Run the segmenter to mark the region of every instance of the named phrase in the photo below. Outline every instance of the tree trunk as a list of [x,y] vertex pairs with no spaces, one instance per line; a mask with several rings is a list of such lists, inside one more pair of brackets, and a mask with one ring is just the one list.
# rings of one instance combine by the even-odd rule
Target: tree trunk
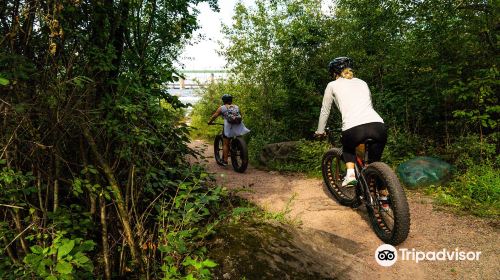
[[24,230],[22,226],[21,219],[19,212],[16,208],[15,210],[12,210],[11,213],[13,217],[16,228],[19,234],[19,238],[21,245],[22,248],[25,254],[27,254],[30,252],[29,247],[25,239],[24,240],[24,236],[23,232]]
[[141,271],[143,270],[142,261],[141,257],[139,255],[140,253],[134,241],[134,237],[132,231],[127,210],[125,206],[121,190],[115,177],[111,169],[104,159],[99,151],[94,139],[87,127],[83,127],[83,133],[89,144],[92,152],[94,156],[97,160],[105,175],[111,187],[114,198],[123,227],[126,239],[130,247],[132,258],[134,264],[138,265]]
[[100,207],[100,218],[102,229],[102,236],[103,256],[104,264],[105,276],[107,280],[111,280],[111,271],[110,266],[111,268],[109,256],[110,254],[109,250],[108,233],[107,229],[106,212],[106,203],[104,198],[102,195],[99,197]]

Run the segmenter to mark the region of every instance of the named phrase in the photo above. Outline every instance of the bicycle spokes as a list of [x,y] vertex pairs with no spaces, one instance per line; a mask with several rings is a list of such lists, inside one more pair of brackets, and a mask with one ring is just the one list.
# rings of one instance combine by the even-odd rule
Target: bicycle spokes
[[248,163],[248,153],[246,143],[243,138],[238,137],[231,139],[231,147],[230,151],[231,155],[231,162],[233,167],[235,171],[239,172],[243,172],[246,170]]
[[356,191],[354,186],[342,186],[342,182],[346,174],[345,164],[342,159],[341,155],[341,151],[337,149],[332,149],[325,154],[322,161],[322,170],[324,181],[327,187],[330,192],[340,203],[344,205],[353,206],[356,199]]
[[332,148],[325,153],[322,160],[322,171],[323,179],[327,188],[339,203],[346,206],[356,207],[361,204],[365,205],[373,227],[378,237],[387,244],[396,245],[401,243],[407,238],[410,227],[410,216],[409,209],[405,194],[394,171],[387,164],[380,162],[371,163],[365,166],[356,165],[356,175],[359,183],[354,187],[350,186],[342,187],[342,180],[345,175],[345,164],[342,159],[342,150],[338,148]]
[[375,176],[368,177],[368,185],[372,203],[371,207],[379,228],[387,233],[391,233],[394,227],[394,217],[392,209],[392,205],[391,196],[384,183],[380,178],[376,178]]

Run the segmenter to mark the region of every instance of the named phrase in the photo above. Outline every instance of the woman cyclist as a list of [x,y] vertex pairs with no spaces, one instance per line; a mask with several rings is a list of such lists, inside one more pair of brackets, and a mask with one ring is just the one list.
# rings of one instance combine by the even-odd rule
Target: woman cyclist
[[375,143],[369,145],[369,163],[380,160],[387,140],[387,131],[382,118],[379,115],[373,108],[370,91],[366,82],[353,76],[353,62],[351,58],[347,57],[338,57],[331,61],[328,66],[330,74],[334,80],[328,84],[325,90],[317,131],[314,133],[318,136],[323,136],[325,128],[333,101],[334,101],[342,116],[342,134],[343,156],[347,169],[347,173],[342,183],[342,186],[353,186],[357,184],[354,168],[355,164],[355,148],[369,138],[373,139]]
[[209,126],[218,116],[222,116],[224,118],[223,137],[223,160],[222,164],[226,166],[228,165],[229,147],[229,138],[243,135],[249,132],[250,130],[246,128],[241,119],[241,114],[240,117],[239,123],[230,120],[231,116],[234,112],[238,112],[235,114],[240,114],[238,105],[232,104],[233,95],[225,94],[222,97],[223,105],[220,106],[212,116],[208,122]]

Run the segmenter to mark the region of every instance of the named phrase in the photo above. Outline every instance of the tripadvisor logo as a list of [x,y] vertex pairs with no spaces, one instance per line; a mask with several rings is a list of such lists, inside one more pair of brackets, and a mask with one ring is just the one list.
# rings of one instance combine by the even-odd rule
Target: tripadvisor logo
[[391,245],[387,244],[382,244],[384,245],[379,246],[375,252],[375,259],[379,265],[386,267],[392,266],[397,260],[397,251],[395,247]]
[[394,246],[387,244],[383,244],[376,249],[375,254],[375,259],[379,265],[387,267],[391,266],[399,259],[403,261],[413,261],[418,264],[421,261],[478,261],[482,252],[478,251],[468,251],[470,252],[461,251],[457,248],[454,250],[443,249],[438,251],[431,251],[425,252],[414,249],[400,248],[398,251]]

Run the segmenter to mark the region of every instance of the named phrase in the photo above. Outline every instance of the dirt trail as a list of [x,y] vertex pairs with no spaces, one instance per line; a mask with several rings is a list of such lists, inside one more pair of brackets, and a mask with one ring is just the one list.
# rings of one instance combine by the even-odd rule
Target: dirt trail
[[[289,202],[290,211],[287,218],[300,220],[300,232],[323,232],[339,238],[335,240],[347,240],[364,250],[351,251],[347,249],[341,251],[350,257],[351,263],[345,266],[357,272],[341,278],[348,279],[356,277],[376,279],[500,279],[500,262],[498,258],[500,251],[500,244],[498,223],[492,225],[492,222],[468,216],[458,216],[454,214],[436,210],[430,199],[416,192],[407,192],[411,214],[411,228],[408,240],[396,247],[412,249],[419,251],[439,251],[445,248],[449,251],[482,251],[479,261],[425,261],[417,263],[410,261],[400,261],[388,268],[379,266],[374,259],[375,249],[383,243],[376,237],[369,223],[366,211],[362,209],[355,210],[339,205],[328,193],[321,180],[308,178],[301,175],[293,175],[259,170],[250,166],[244,174],[236,173],[230,168],[222,168],[215,163],[212,152],[213,148],[200,140],[192,141],[192,146],[204,152],[208,160],[202,162],[210,172],[217,174],[217,182],[231,189],[245,189],[238,194],[271,212],[283,211]],[[317,244],[319,248],[330,248],[333,244]],[[332,250],[332,254],[342,248],[343,244],[338,244],[336,250]]]

